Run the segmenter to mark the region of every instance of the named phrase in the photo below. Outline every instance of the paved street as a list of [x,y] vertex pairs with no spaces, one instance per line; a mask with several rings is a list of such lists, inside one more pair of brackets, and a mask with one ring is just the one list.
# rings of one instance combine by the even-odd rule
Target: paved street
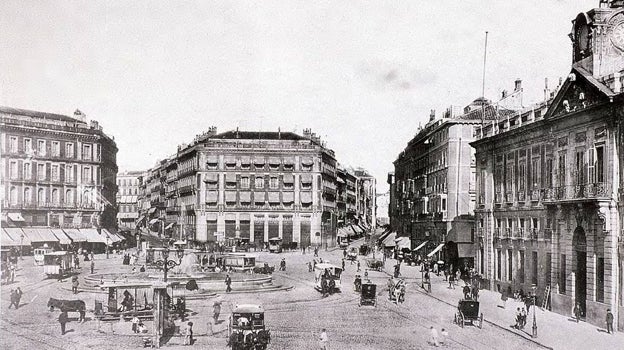
[[[378,307],[358,306],[359,295],[352,290],[352,283],[357,266],[348,263],[342,279],[343,292],[324,299],[313,288],[313,275],[307,271],[307,262],[312,258],[311,254],[302,255],[300,251],[277,254],[258,252],[258,259],[276,265],[283,256],[287,259],[287,271],[274,273],[275,283],[293,286],[290,290],[261,293],[239,293],[223,294],[222,320],[227,316],[235,303],[257,302],[264,305],[266,312],[266,324],[272,334],[271,349],[315,349],[321,328],[327,328],[332,349],[417,349],[434,347],[428,344],[430,326],[448,329],[449,337],[441,347],[452,349],[538,349],[538,345],[520,336],[486,322],[481,330],[470,325],[462,329],[451,323],[455,307],[418,291],[418,281],[409,279],[406,301],[401,305],[387,302],[386,272],[370,272],[369,276],[378,286]],[[102,322],[99,326],[92,316],[94,299],[104,299],[104,294],[83,291],[76,296],[86,302],[89,310],[86,324],[76,323],[77,314],[69,313],[72,320],[68,325],[68,333],[61,337],[57,311],[47,312],[46,304],[48,297],[71,298],[69,279],[61,282],[44,278],[39,268],[33,266],[30,256],[22,261],[14,284],[3,286],[2,305],[8,305],[8,289],[21,286],[24,291],[23,303],[18,312],[3,307],[0,333],[3,348],[14,349],[50,348],[79,349],[88,347],[95,349],[136,348],[142,345],[141,337],[131,333],[129,322]],[[205,300],[188,300],[188,308],[193,310],[191,318],[195,325],[196,346],[217,349],[226,349],[226,321],[216,324],[213,335],[208,335],[208,319],[212,312],[212,297]],[[121,265],[121,257],[96,256],[96,272],[128,271],[130,267]],[[321,251],[319,257],[340,264],[341,250]],[[182,337],[176,336],[163,346],[173,349],[182,344]]]

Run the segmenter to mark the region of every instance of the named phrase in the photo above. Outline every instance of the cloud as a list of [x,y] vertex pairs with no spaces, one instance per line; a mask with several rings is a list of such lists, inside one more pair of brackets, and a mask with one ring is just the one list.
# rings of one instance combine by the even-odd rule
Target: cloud
[[430,85],[435,83],[437,79],[437,75],[433,72],[427,69],[418,67],[414,67],[408,64],[395,63],[389,62],[373,62],[363,64],[358,71],[359,75],[367,84],[371,85],[380,90],[411,90],[421,86]]

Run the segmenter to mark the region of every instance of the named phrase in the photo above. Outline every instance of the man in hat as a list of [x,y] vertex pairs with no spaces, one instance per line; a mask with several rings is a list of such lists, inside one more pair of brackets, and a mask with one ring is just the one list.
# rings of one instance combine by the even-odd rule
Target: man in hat
[[226,286],[226,291],[227,293],[231,292],[231,279],[229,275],[230,274],[226,274],[225,282]]

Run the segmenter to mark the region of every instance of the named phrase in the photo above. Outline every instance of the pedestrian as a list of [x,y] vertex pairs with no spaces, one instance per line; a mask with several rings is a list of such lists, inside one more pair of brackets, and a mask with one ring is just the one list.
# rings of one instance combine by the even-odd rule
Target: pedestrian
[[314,257],[318,257],[318,247],[315,247],[314,250]]
[[11,289],[10,292],[10,304],[8,308],[9,309],[12,307],[10,306],[15,306],[16,310],[18,307],[16,304],[16,294],[15,290]]
[[514,328],[519,329],[521,329],[521,311],[519,306],[516,311],[515,320],[516,324],[515,322]]
[[508,298],[507,294],[503,288],[501,291],[501,299],[503,302],[502,308],[504,309],[506,306],[506,302]]
[[439,346],[438,332],[437,331],[432,325],[430,328],[431,342],[431,344],[436,347]]
[[347,252],[346,248],[344,249],[343,250],[343,258],[346,258],[347,254]]
[[610,309],[607,309],[606,319],[607,327],[607,332],[610,334],[614,333],[613,327],[613,323],[614,317]]
[[231,279],[229,275],[230,274],[226,274],[225,283],[227,287],[226,286],[226,291],[227,293],[231,292]]
[[285,258],[281,258],[283,259],[280,262],[280,271],[285,271],[286,269],[286,265]]
[[360,265],[361,267],[360,263],[361,264],[359,260],[357,262],[357,272],[360,272]]
[[17,287],[16,292],[15,290],[16,299],[15,308],[18,309],[23,293],[20,287]]
[[78,278],[77,276],[73,276],[72,279],[72,290],[73,294],[77,294],[78,290],[79,283]]
[[342,269],[344,272],[345,266],[345,260],[343,257],[342,262]]
[[221,309],[221,301],[218,299],[216,299],[213,304],[213,315],[214,323],[217,324]]
[[328,342],[329,342],[327,333],[325,328],[323,328],[320,335],[319,340],[319,342],[320,350],[328,350]]
[[188,322],[185,330],[185,334],[184,345],[193,345],[193,332],[192,325],[193,327],[193,322]]
[[315,258],[313,261],[313,267],[315,270],[317,262]]
[[136,313],[135,313],[131,321],[132,323],[132,329],[133,333],[139,333],[138,329],[138,325],[140,321]]
[[526,326],[527,316],[527,312],[525,308],[523,307],[521,310],[521,328],[524,328]]
[[61,332],[63,336],[65,334],[66,324],[68,321],[68,317],[67,310],[65,309],[61,309],[61,312],[58,318],[58,323],[59,321],[61,328]]
[[448,277],[449,289],[455,289],[454,286],[454,274],[450,274]]
[[442,328],[440,333],[441,337],[439,341],[441,343],[439,344],[444,344],[448,336],[448,332],[443,328]]
[[580,303],[577,302],[574,307],[573,310],[574,316],[576,320],[577,324],[580,320],[580,318],[581,312]]
[[12,263],[10,265],[10,275],[9,273],[11,283],[13,283],[15,279],[15,277],[16,265]]
[[80,268],[80,264],[78,255],[74,256],[74,264],[76,269],[79,269]]
[[94,260],[91,260],[90,263],[90,270],[91,274],[94,274],[94,269],[95,265]]
[[312,262],[308,262],[308,268],[309,272],[312,272],[313,271]]
[[93,251],[90,251],[90,260],[93,261],[94,259],[94,255]]

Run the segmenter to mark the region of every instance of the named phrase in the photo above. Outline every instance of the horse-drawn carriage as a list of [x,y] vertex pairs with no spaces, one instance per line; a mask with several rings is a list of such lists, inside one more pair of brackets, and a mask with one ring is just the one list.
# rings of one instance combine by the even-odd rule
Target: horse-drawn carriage
[[376,307],[377,302],[376,285],[368,280],[361,284],[361,291],[359,303],[359,306],[366,305],[372,305]]
[[367,259],[366,262],[369,269],[377,271],[382,271],[384,266],[384,264],[382,260],[374,259]]
[[275,266],[271,266],[267,263],[266,262],[262,265],[264,266],[257,266],[253,267],[253,271],[254,273],[263,274],[271,274],[274,272],[275,268]]
[[479,313],[479,302],[474,300],[467,299],[463,299],[458,301],[457,311],[454,317],[454,322],[463,328],[465,324],[468,320],[473,326],[475,321],[478,321],[478,327],[482,329],[483,319],[483,313]]
[[251,304],[244,304],[240,305],[236,305],[233,310],[228,323],[228,346],[232,346],[232,350],[242,350],[246,349],[265,350],[270,342],[270,331],[266,329],[264,322],[264,310],[261,305]]
[[61,311],[70,312],[79,312],[79,322],[84,322],[85,320],[86,309],[86,305],[84,301],[80,300],[67,300],[63,299],[49,298],[47,305],[50,311],[54,311],[55,308]]
[[353,261],[357,260],[358,252],[357,253],[357,248],[353,247],[348,251],[347,256],[347,260]]
[[342,270],[340,267],[327,263],[320,263],[315,266],[314,270],[315,274],[315,289],[319,290],[324,296],[332,293],[340,291],[341,287],[341,276]]
[[390,278],[388,283],[389,293],[389,300],[396,303],[400,303],[404,302],[405,297],[405,293],[406,283],[404,279],[396,278]]

